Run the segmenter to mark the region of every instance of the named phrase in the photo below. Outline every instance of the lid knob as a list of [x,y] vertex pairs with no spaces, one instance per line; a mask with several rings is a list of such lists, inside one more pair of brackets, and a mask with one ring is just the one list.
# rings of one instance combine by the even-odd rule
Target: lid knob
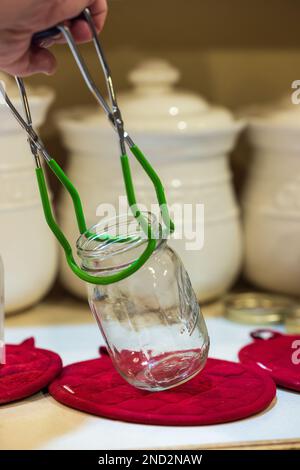
[[180,72],[174,67],[167,62],[161,59],[150,59],[142,62],[134,69],[130,73],[128,77],[130,82],[135,86],[137,90],[142,89],[144,93],[146,89],[147,90],[155,90],[155,94],[160,91],[162,92],[168,89],[178,81],[180,77]]

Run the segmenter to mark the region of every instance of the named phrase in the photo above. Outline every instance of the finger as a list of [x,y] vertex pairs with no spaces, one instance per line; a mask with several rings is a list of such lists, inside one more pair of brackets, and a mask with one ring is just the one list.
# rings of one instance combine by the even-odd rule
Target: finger
[[[106,0],[61,0],[55,10],[52,9],[50,19],[51,17],[51,21],[46,26],[46,28],[50,27],[62,22],[75,18],[81,14],[86,7],[90,8],[93,16],[96,18],[96,25],[97,29],[103,26],[107,9]],[[101,19],[104,15],[104,20]]]
[[[80,20],[66,21],[65,22],[70,28],[73,36],[76,42],[80,43],[89,42],[92,38],[90,29],[88,25],[84,19],[78,19]],[[107,14],[107,5],[106,0],[97,0],[93,2],[90,8],[91,13],[93,17],[94,24],[97,32],[101,31],[104,25]],[[50,47],[54,43],[62,44],[66,42],[61,34],[59,36],[50,40],[43,41],[39,43],[40,46],[45,47]]]
[[94,1],[90,8],[91,14],[92,14],[96,29],[98,33],[102,30],[108,13],[107,2],[106,0],[97,0],[95,1]]
[[51,52],[44,48],[38,47],[32,47],[25,56],[22,60],[15,64],[16,67],[18,67],[18,74],[21,76],[26,76],[39,73],[44,73],[50,75],[54,73],[56,69],[56,60],[54,56]]
[[92,35],[89,27],[86,21],[84,20],[77,20],[72,22],[71,29],[72,34],[76,42],[81,43],[83,43],[91,40],[92,39]]
[[[107,14],[107,6],[106,1],[102,0],[96,0],[92,5],[90,9],[92,15],[96,30],[99,33],[102,29],[104,25]],[[86,42],[92,40],[92,35],[89,27],[85,20],[79,20],[73,21],[71,26],[71,30],[75,40],[78,42]]]

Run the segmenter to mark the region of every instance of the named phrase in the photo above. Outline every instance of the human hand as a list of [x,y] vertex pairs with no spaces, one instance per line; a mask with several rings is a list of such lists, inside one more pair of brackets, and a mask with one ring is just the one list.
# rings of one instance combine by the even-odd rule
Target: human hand
[[[0,5],[0,70],[13,75],[25,76],[40,73],[53,74],[56,68],[56,60],[54,56],[47,48],[55,42],[61,42],[61,38],[49,41],[42,46],[32,45],[32,36],[37,32],[45,30],[65,21],[75,18],[88,6],[91,11],[97,31],[100,32],[104,24],[107,12],[106,0],[1,0]],[[85,42],[91,40],[91,34],[87,24],[84,20],[74,20],[70,27],[76,42]]]

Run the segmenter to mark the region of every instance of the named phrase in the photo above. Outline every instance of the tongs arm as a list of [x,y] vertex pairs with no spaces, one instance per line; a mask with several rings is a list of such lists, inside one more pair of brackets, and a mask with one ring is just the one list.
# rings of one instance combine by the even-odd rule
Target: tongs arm
[[107,89],[110,100],[110,105],[105,100],[94,81],[85,62],[73,37],[68,26],[62,24],[50,30],[35,34],[33,40],[37,43],[47,37],[56,36],[59,32],[63,35],[70,49],[78,67],[88,88],[100,106],[102,107],[114,129],[118,133],[121,153],[121,162],[125,183],[126,192],[128,197],[130,207],[136,207],[137,203],[134,194],[130,166],[126,152],[125,141],[134,157],[135,157],[151,180],[155,190],[163,221],[169,234],[175,230],[173,221],[170,217],[163,185],[158,175],[139,147],[134,142],[124,127],[123,121],[120,109],[118,105],[110,69],[99,40],[95,26],[89,9],[87,7],[83,12],[81,16],[88,24],[92,34],[92,38],[96,53],[105,77]]
[[78,192],[62,169],[55,160],[51,158],[37,134],[32,127],[32,121],[24,83],[21,78],[16,78],[23,104],[26,121],[11,102],[0,82],[0,90],[7,105],[27,135],[31,150],[34,156],[36,165],[36,174],[44,212],[46,220],[50,228],[64,249],[67,261],[73,272],[84,281],[96,284],[108,284],[119,281],[131,275],[143,266],[155,250],[157,242],[152,233],[152,228],[140,211],[137,204],[128,157],[126,153],[126,143],[135,157],[149,177],[154,185],[163,220],[169,233],[174,232],[174,224],[170,218],[163,186],[157,174],[143,154],[125,130],[121,114],[117,103],[110,71],[102,50],[90,12],[87,8],[83,14],[90,27],[98,58],[105,75],[111,106],[106,102],[93,80],[68,27],[64,25],[59,25],[55,28],[35,35],[34,41],[38,41],[50,35],[55,35],[59,32],[63,34],[69,46],[84,79],[90,91],[104,110],[110,122],[118,133],[121,152],[121,162],[128,201],[130,208],[137,219],[144,233],[147,237],[147,246],[143,252],[136,260],[123,270],[113,275],[100,277],[90,275],[79,267],[74,259],[71,246],[54,218],[42,165],[40,163],[40,155],[44,158],[50,168],[70,194],[73,204],[80,233],[88,233],[81,202]]
[[147,232],[148,236],[148,241],[145,249],[138,259],[122,271],[112,275],[103,277],[92,276],[78,266],[74,258],[71,245],[57,223],[53,214],[44,173],[43,168],[40,162],[40,155],[42,155],[50,168],[70,194],[72,199],[78,226],[80,233],[87,233],[87,230],[81,200],[78,192],[62,169],[55,160],[50,157],[43,143],[34,130],[32,126],[31,115],[25,87],[22,79],[17,77],[16,79],[22,99],[23,106],[27,122],[21,115],[11,101],[0,81],[0,92],[13,115],[27,134],[31,150],[35,158],[36,167],[35,171],[45,217],[48,225],[51,230],[64,250],[67,262],[72,271],[81,279],[86,282],[94,284],[105,285],[117,282],[131,275],[140,269],[150,257],[156,246],[156,241],[152,236],[151,230]]

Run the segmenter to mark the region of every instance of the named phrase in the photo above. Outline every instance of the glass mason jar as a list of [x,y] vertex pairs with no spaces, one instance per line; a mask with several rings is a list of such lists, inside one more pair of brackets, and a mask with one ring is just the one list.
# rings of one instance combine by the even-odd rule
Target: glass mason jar
[[[208,355],[209,341],[206,326],[188,275],[178,256],[168,245],[166,240],[161,235],[161,229],[153,215],[146,213],[148,220],[156,234],[157,242],[156,249],[146,263],[134,274],[118,282],[108,285],[96,285],[88,284],[89,303],[107,345],[110,356],[115,367],[122,377],[135,387],[152,391],[164,390],[178,385],[194,377],[204,366]],[[95,276],[106,276],[119,272],[133,262],[145,248],[146,239],[135,218],[125,215],[94,226],[79,238],[77,246],[83,269]],[[112,235],[111,242],[99,240],[107,238],[107,234]],[[97,235],[98,241],[91,237],[91,233]],[[121,242],[116,241],[120,236],[124,236]]]

